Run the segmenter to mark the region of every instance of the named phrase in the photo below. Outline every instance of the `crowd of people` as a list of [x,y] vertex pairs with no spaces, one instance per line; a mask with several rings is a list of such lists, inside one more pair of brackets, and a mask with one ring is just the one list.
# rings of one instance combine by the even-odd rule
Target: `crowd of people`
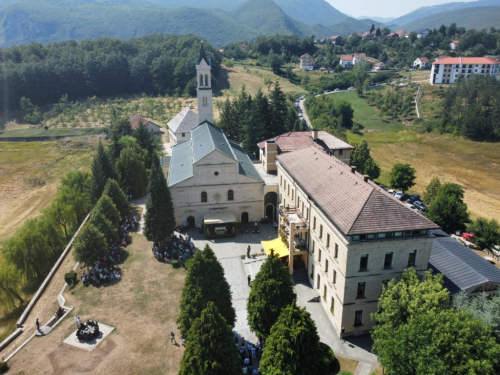
[[119,237],[113,244],[109,246],[107,254],[91,268],[88,267],[82,271],[81,279],[85,287],[91,285],[98,287],[103,284],[120,279],[121,277],[121,268],[115,264],[122,262],[123,252],[122,246],[123,247],[127,246],[132,241],[128,231],[136,230],[138,223],[136,215],[130,215],[121,222],[119,229]]
[[154,242],[153,245],[152,251],[154,255],[157,260],[162,262],[169,263],[174,259],[178,260],[182,264],[191,256],[195,253],[196,249],[192,241],[191,237],[187,234],[183,235],[179,233],[178,235],[174,233],[169,237],[165,239],[161,245]]
[[241,346],[240,343],[240,339],[235,335],[235,342],[238,348],[242,362],[242,368],[243,374],[250,375],[259,375],[258,361],[261,359],[264,348],[261,339],[255,344],[251,343],[250,341],[246,341],[244,337],[241,337]]

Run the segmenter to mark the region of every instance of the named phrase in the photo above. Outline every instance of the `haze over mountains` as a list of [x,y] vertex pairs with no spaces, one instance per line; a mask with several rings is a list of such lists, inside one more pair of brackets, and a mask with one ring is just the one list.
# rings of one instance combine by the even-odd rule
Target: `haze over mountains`
[[[372,19],[355,19],[340,12],[324,0],[309,0],[305,3],[300,0],[214,0],[203,2],[196,0],[0,0],[0,47],[31,42],[45,43],[70,39],[85,39],[106,36],[119,37],[125,39],[153,33],[197,34],[217,46],[241,40],[250,40],[260,35],[293,34],[304,36],[314,35],[317,39],[334,35],[346,35],[352,32],[365,32],[373,25],[383,27],[392,25],[393,29],[417,30],[424,27],[431,28],[454,22],[459,26],[481,29],[500,26],[500,0],[482,0],[466,3],[451,3],[421,8],[402,17],[392,20],[376,17]],[[468,7],[467,13],[460,10]],[[386,24],[377,21],[385,20]]]

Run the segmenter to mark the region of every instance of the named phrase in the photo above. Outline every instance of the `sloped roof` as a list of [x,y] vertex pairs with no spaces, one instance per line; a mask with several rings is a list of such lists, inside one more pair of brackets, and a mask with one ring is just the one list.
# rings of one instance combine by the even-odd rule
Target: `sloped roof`
[[199,125],[198,120],[199,122],[198,116],[193,111],[186,107],[170,121],[167,125],[173,133],[185,132],[189,132],[195,127]]
[[340,60],[347,61],[351,61],[353,60],[353,56],[351,55],[341,55]]
[[307,58],[311,58],[311,55],[308,53],[303,54],[305,55],[300,56],[300,59]]
[[485,64],[489,65],[494,64],[500,64],[500,61],[498,61],[489,57],[444,57],[432,63],[434,65],[445,64]]
[[448,289],[452,294],[465,290],[476,287],[487,282],[500,284],[500,270],[464,245],[441,231],[436,231],[437,236],[433,241],[429,262],[429,266],[435,272],[444,274],[444,287]]
[[170,164],[171,157],[169,156],[164,156],[160,157],[160,163],[161,167],[168,167]]
[[192,136],[190,140],[174,146],[172,150],[169,173],[168,185],[172,186],[189,178],[193,177],[194,173],[193,165],[200,160],[212,152],[216,150],[226,155],[230,158],[239,163],[239,169],[238,173],[245,176],[263,181],[250,159],[242,147],[236,143],[228,141],[222,130],[209,122],[206,121],[201,124],[192,130]]
[[439,227],[421,215],[412,210],[374,183],[370,181],[366,182],[361,174],[352,172],[350,167],[338,160],[329,156],[313,147],[309,147],[301,150],[280,155],[277,158],[280,164],[315,203],[345,235],[350,235],[414,230],[435,229]]
[[457,40],[453,40],[450,42],[453,42],[455,44],[459,44],[459,41]]
[[429,62],[429,59],[425,57],[419,57],[418,60],[420,60],[422,62]]
[[336,150],[337,149],[354,149],[354,147],[336,137],[325,131],[318,131],[318,141],[314,142],[311,135],[311,131],[306,131],[302,132],[289,132],[263,141],[257,144],[260,149],[265,148],[266,141],[275,141],[278,145],[278,150],[280,153],[293,151],[317,145],[324,149]]
[[138,115],[135,115],[131,117],[130,116],[129,120],[131,124],[131,128],[134,130],[135,130],[139,127],[140,123],[144,124],[144,125],[149,123],[160,128],[160,126]]
[[330,39],[334,40],[333,39],[341,38],[341,36],[337,35],[335,35],[331,37]]

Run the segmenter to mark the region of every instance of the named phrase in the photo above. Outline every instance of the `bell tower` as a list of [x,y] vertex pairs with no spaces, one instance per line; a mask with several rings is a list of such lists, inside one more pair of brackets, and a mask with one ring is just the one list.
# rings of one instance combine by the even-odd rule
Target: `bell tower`
[[197,82],[198,115],[198,121],[200,124],[205,121],[213,122],[213,105],[211,81],[211,59],[206,57],[203,42],[201,44],[200,56],[196,60]]

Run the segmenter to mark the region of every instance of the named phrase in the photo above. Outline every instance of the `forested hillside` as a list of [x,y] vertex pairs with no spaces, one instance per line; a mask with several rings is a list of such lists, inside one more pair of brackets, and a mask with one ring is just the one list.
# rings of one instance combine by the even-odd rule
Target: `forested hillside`
[[[4,88],[0,93],[0,110],[19,108],[21,97],[29,98],[35,106],[58,102],[63,95],[67,94],[70,100],[98,96],[119,95],[133,93],[144,93],[158,95],[188,93],[195,96],[196,83],[195,58],[199,55],[200,45],[200,38],[193,35],[184,36],[174,35],[165,36],[159,35],[152,35],[125,41],[114,38],[103,38],[78,42],[70,41],[46,45],[34,44],[13,47],[0,50],[0,60],[1,68],[0,85]],[[221,56],[207,43],[205,47],[208,56],[212,58],[212,73],[216,77],[220,68]]]

